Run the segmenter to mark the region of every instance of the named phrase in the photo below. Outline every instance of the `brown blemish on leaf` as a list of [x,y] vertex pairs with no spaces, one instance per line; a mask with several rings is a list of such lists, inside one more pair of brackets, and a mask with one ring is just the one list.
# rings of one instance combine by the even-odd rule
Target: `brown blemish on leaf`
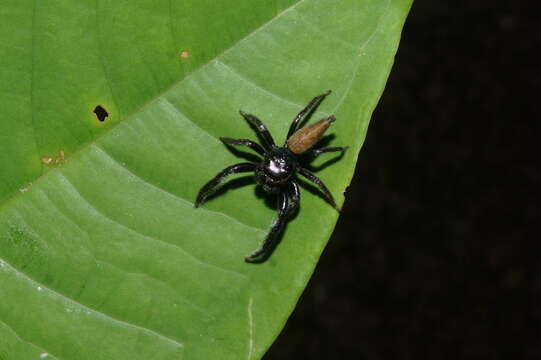
[[51,164],[53,160],[51,157],[44,157],[40,160],[44,163],[47,164]]
[[59,156],[58,156],[54,158],[48,156],[44,157],[42,157],[41,161],[46,164],[57,164],[64,160],[65,158],[65,153],[63,149],[59,150]]
[[188,58],[189,56],[189,52],[187,50],[183,50],[180,54],[180,57],[183,58]]
[[65,158],[65,154],[63,150],[61,149],[59,152],[60,156],[55,158],[55,163],[57,163],[64,160]]

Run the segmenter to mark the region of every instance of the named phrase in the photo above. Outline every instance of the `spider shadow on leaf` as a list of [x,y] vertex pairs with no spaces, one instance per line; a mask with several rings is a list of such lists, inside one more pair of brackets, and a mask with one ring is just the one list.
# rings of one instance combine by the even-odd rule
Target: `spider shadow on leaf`
[[225,144],[229,151],[230,151],[236,156],[244,158],[251,162],[255,162],[257,163],[261,162],[261,158],[254,154],[240,150],[228,144]]
[[306,165],[305,167],[309,170],[313,172],[318,172],[339,161],[344,157],[345,152],[343,152],[338,155],[331,158],[316,166],[311,164]]
[[299,178],[298,181],[302,188],[314,195],[320,198],[323,202],[327,203],[327,199],[325,199],[324,195],[316,186],[305,180]]
[[305,166],[307,169],[313,172],[318,172],[335,163],[341,160],[344,155],[344,151],[341,154],[330,159],[317,166],[309,165]]
[[317,148],[323,148],[328,146],[329,144],[330,146],[330,142],[336,138],[336,135],[334,134],[323,135],[322,137],[315,145],[314,147]]
[[253,177],[249,175],[233,179],[225,183],[219,187],[211,194],[207,197],[206,201],[210,201],[215,198],[219,196],[224,194],[230,190],[233,190],[255,183]]
[[[310,163],[315,159],[309,156],[305,156],[303,159],[303,166],[309,170],[313,172],[318,172],[335,163],[342,159],[346,151],[340,152],[338,156],[334,156],[325,161],[319,165],[315,166]],[[327,147],[330,143],[336,137],[334,134],[330,134],[321,138],[321,139],[317,144],[317,148],[323,148]]]

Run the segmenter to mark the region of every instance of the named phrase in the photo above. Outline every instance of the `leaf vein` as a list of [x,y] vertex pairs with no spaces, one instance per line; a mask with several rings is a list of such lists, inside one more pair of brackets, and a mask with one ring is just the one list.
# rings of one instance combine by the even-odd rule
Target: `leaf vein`
[[250,360],[252,359],[254,347],[254,343],[253,324],[253,297],[250,296],[248,303],[248,314],[249,336],[248,351],[248,355],[247,359]]
[[34,347],[46,354],[48,355],[47,358],[50,359],[56,359],[60,360],[62,359],[57,356],[52,354],[52,353],[41,346],[40,346],[35,343],[25,339],[21,336],[11,327],[6,323],[4,321],[0,320],[0,325],[2,325],[3,324],[5,329],[9,332],[13,334],[17,339]]
[[183,348],[185,346],[176,340],[168,337],[155,331],[135,324],[130,322],[112,317],[112,316],[96,310],[77,301],[63,294],[58,292],[31,278],[26,274],[18,270],[13,266],[4,260],[3,259],[2,268],[8,268],[8,270],[14,273],[19,277],[28,282],[34,287],[40,286],[43,292],[47,292],[69,304],[79,307],[108,321],[110,321],[124,327],[132,328],[138,331],[141,331],[156,337],[161,340],[165,341],[177,347]]
[[386,7],[379,19],[378,22],[370,36],[360,45],[357,51],[358,53],[358,59],[354,68],[352,76],[350,78],[348,85],[341,98],[331,113],[335,113],[345,100],[346,97],[349,93],[353,85],[353,83],[357,76],[360,67],[361,61],[361,53],[364,48],[371,42],[379,30],[384,18],[388,14],[391,1],[392,0],[388,0]]
[[134,233],[148,240],[159,243],[166,246],[171,247],[180,251],[184,255],[193,261],[201,266],[208,267],[224,272],[232,274],[239,276],[245,280],[249,280],[245,275],[232,270],[226,269],[215,265],[210,263],[204,262],[193,255],[187,251],[177,244],[168,242],[158,238],[144,234],[122,223],[117,220],[112,218],[99,209],[91,203],[88,199],[84,197],[70,181],[67,177],[63,176],[65,180],[73,189],[77,193],[81,200],[85,202],[96,214],[103,218],[107,221],[117,225],[121,227],[129,232]]
[[332,37],[326,32],[322,30],[304,17],[301,12],[295,10],[298,16],[298,19],[304,24],[303,28],[305,29],[307,28],[315,33],[320,37],[327,39],[333,42],[336,42],[352,50],[357,50],[355,44],[348,42],[337,37]]
[[[271,97],[275,98],[282,102],[292,105],[297,108],[302,109],[304,106],[282,97],[277,94],[270,91],[264,88],[260,85],[256,83],[252,80],[247,78],[246,76],[241,74],[239,71],[234,69],[231,65],[227,64],[220,60],[216,60],[216,64],[220,65],[226,70],[241,80],[254,87],[260,90]],[[322,111],[318,110],[321,113],[327,116],[330,115]]]
[[[199,265],[208,266],[227,272],[227,270],[218,267],[211,264],[205,263],[196,258],[176,244],[170,243],[148,236],[128,227],[121,223],[107,216],[101,212],[94,206],[87,201],[67,178],[64,175],[63,178],[72,189],[77,193],[81,200],[87,204],[88,209],[108,222],[121,227],[129,232],[133,232],[142,237],[153,242],[157,242],[163,245],[175,248],[179,250]],[[92,255],[96,264],[101,263],[107,264],[127,274],[137,277],[145,277],[160,283],[171,289],[174,289],[170,284],[163,280],[155,277],[147,273],[129,271],[110,262],[97,258],[94,252]],[[68,222],[73,225],[89,239],[90,237],[89,233],[80,226],[69,216],[65,212],[61,211],[51,197],[44,191],[40,190],[47,199]],[[182,297],[181,301],[185,303],[189,306],[202,313],[207,314],[204,310],[195,304]],[[242,274],[233,272],[237,276],[241,276],[247,280],[247,278]],[[81,294],[85,286],[84,283],[79,294]]]
[[99,5],[99,0],[96,0],[95,5],[95,17],[96,27],[98,46],[97,45],[98,54],[104,75],[106,84],[110,92],[113,103],[117,105],[117,109],[119,113],[118,117],[121,118],[120,113],[120,108],[115,100],[115,95],[111,84],[109,72],[108,73],[104,58],[103,47],[104,38],[102,35],[102,31],[100,26]]
[[[179,195],[170,192],[148,181],[132,171],[115,159],[108,153],[102,148],[96,145],[92,146],[99,151],[113,162],[117,164],[121,168],[127,172],[133,177],[145,184],[161,192],[182,202],[191,207],[195,208],[194,202],[191,201]],[[249,229],[266,234],[266,230],[261,228],[244,223],[237,219],[225,213],[217,211],[209,210],[204,208],[200,208],[200,211],[212,214],[216,214],[224,217],[231,221]]]
[[[36,131],[35,118],[35,110],[34,106],[35,96],[35,49],[36,25],[35,27],[36,19],[36,14],[37,0],[34,0],[33,4],[32,19],[32,26],[31,49],[31,63],[30,86],[30,97],[31,125],[33,137],[38,155],[39,158],[41,151],[40,149]],[[43,171],[43,164],[40,159],[38,159],[39,163],[40,169],[40,173],[44,172]]]

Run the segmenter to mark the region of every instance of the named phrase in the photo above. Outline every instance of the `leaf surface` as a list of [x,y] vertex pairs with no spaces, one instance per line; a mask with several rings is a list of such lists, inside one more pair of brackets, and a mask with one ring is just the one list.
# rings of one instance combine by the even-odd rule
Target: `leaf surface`
[[[242,160],[219,143],[218,136],[255,139],[255,135],[238,113],[239,108],[257,115],[266,123],[278,143],[282,143],[292,118],[311,98],[329,89],[334,90],[311,119],[334,113],[338,119],[331,128],[332,144],[350,146],[343,158],[325,166],[332,156],[315,161],[318,173],[341,205],[372,113],[388,76],[411,0],[365,0],[237,1],[234,7],[209,1],[65,1],[49,2],[6,0],[1,10],[0,33],[4,66],[0,67],[1,116],[0,125],[0,359],[52,358],[61,359],[219,359],[260,358],[280,331],[305,286],[339,215],[313,191],[303,191],[300,214],[289,223],[281,242],[269,260],[261,265],[245,264],[243,257],[258,247],[274,217],[273,204],[264,199],[253,184],[225,191],[197,210],[192,205],[199,188],[222,168]],[[92,111],[100,104],[110,115],[101,123]]]

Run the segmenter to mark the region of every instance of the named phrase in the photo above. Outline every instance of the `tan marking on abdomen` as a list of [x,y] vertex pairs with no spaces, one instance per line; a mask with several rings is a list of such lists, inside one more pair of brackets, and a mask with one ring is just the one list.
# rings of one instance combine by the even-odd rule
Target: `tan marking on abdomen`
[[302,128],[296,131],[286,142],[288,149],[292,152],[296,154],[300,154],[306,151],[316,144],[317,142],[329,127],[332,122],[336,120],[333,114],[332,116],[323,119],[311,125]]

